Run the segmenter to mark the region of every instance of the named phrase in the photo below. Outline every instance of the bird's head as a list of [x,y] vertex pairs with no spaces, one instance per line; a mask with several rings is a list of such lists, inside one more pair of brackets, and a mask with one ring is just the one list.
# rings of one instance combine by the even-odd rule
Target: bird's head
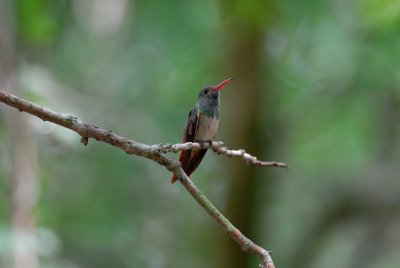
[[208,86],[204,88],[199,92],[198,99],[198,103],[201,105],[219,104],[219,91],[224,85],[233,80],[233,78],[230,78],[225,80],[216,86]]

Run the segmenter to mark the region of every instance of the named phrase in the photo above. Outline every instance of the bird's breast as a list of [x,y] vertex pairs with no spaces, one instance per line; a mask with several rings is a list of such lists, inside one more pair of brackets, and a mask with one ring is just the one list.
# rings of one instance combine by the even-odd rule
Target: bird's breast
[[216,135],[217,129],[218,129],[219,119],[213,118],[208,117],[204,115],[200,115],[199,122],[196,133],[194,137],[195,141],[209,141],[214,139]]

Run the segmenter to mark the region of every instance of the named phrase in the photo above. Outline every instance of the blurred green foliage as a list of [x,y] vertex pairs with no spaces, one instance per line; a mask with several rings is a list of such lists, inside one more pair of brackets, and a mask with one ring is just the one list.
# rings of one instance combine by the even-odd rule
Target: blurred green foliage
[[[229,73],[227,56],[231,44],[227,32],[234,35],[240,25],[261,29],[262,48],[258,53],[263,63],[259,71],[264,86],[260,111],[269,110],[262,103],[274,102],[274,114],[259,114],[260,136],[274,144],[273,150],[260,143],[265,154],[257,156],[262,159],[269,157],[289,163],[291,170],[257,170],[257,178],[265,183],[254,193],[256,201],[250,238],[273,252],[276,267],[364,267],[397,268],[400,264],[400,234],[398,230],[400,215],[400,129],[400,0],[335,1],[213,1],[157,1],[153,0],[79,1],[9,0],[9,9],[0,10],[14,15],[16,59],[15,78],[24,96],[56,111],[73,114],[84,120],[144,143],[179,142],[185,118],[202,86],[216,83],[232,75],[240,82],[241,73]],[[79,137],[67,130],[31,119],[37,135],[40,188],[40,195],[36,210],[40,250],[41,267],[214,267],[225,249],[214,240],[220,229],[178,184],[170,186],[168,172],[154,163],[124,154],[112,147],[93,141],[84,148],[79,142]],[[199,187],[224,212],[226,195],[226,170],[243,162],[233,160],[225,161],[209,152],[193,178]],[[5,124],[0,119],[0,176],[1,180],[0,223],[0,247],[8,248],[7,205],[8,148]],[[235,96],[235,83],[222,94],[222,109],[230,104],[224,103],[224,95]],[[225,129],[222,117],[220,141],[234,134]],[[251,267],[256,267],[256,257],[243,254]],[[271,115],[279,124],[273,129],[266,123]],[[0,265],[9,251],[0,251]],[[230,17],[238,19],[233,23],[229,22]],[[242,56],[229,54],[229,58]]]
[[44,45],[54,40],[57,29],[60,25],[58,24],[57,17],[60,13],[63,1],[56,3],[54,1],[38,0],[17,0],[15,4],[16,17],[17,17],[18,33],[22,40],[21,44],[32,45]]

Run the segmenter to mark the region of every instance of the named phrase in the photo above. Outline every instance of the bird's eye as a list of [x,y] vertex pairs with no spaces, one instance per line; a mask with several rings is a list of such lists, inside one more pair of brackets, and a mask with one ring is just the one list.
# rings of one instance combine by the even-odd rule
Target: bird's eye
[[209,90],[207,89],[205,89],[204,92],[204,94],[208,94]]

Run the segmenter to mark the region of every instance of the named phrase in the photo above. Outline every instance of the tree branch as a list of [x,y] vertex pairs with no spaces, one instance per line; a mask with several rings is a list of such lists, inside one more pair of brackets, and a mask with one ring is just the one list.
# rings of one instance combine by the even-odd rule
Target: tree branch
[[92,138],[104,142],[121,149],[127,153],[132,154],[150,159],[165,167],[176,175],[182,184],[193,197],[206,211],[227,233],[231,238],[237,242],[243,251],[253,253],[261,259],[260,268],[275,268],[270,253],[253,242],[245,236],[221,214],[218,210],[193,183],[185,173],[181,167],[179,162],[170,158],[164,154],[169,151],[174,152],[184,150],[193,149],[210,148],[219,154],[223,154],[229,156],[242,157],[249,165],[262,166],[272,166],[289,168],[286,164],[277,162],[264,162],[257,160],[257,158],[248,154],[243,150],[229,150],[225,147],[222,147],[223,143],[219,142],[213,142],[212,144],[194,143],[190,143],[170,145],[149,145],[137,142],[118,135],[112,132],[82,121],[75,117],[69,114],[61,114],[42,107],[28,101],[24,100],[0,90],[0,101],[21,111],[29,113],[40,118],[45,121],[48,121],[72,130],[78,133],[81,137],[81,141],[85,146],[88,142],[88,138]]
[[198,149],[202,149],[211,148],[215,153],[225,155],[229,157],[236,157],[241,158],[250,166],[260,166],[279,167],[289,169],[289,166],[285,163],[278,162],[274,161],[268,162],[258,160],[256,157],[251,155],[247,153],[243,149],[235,150],[230,150],[226,147],[223,147],[224,143],[220,141],[215,141],[210,143],[206,142],[205,143],[191,142],[175,144],[155,145],[155,149],[159,148],[162,153],[169,152],[173,152],[175,153],[179,151],[185,150]]

